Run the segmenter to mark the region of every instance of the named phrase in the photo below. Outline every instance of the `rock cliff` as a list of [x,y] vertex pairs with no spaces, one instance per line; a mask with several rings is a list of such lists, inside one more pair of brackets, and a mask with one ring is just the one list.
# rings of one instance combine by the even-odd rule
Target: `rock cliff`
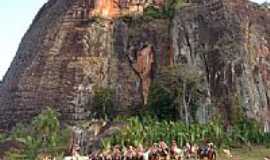
[[[198,69],[202,74],[206,82],[207,95],[202,102],[202,106],[214,105],[218,111],[222,111],[225,118],[230,119],[229,114],[232,110],[233,96],[239,95],[244,104],[248,116],[267,123],[270,119],[270,10],[244,0],[195,0],[185,4],[175,13],[174,17],[147,20],[139,18],[143,16],[144,8],[151,4],[158,7],[165,2],[161,0],[145,1],[132,1],[119,0],[118,4],[113,0],[49,0],[41,9],[35,18],[31,26],[23,38],[16,55],[0,86],[0,128],[11,128],[15,123],[29,120],[47,106],[54,107],[61,115],[62,120],[70,123],[85,119],[91,112],[92,97],[96,86],[110,88],[114,91],[114,99],[116,114],[132,113],[140,110],[142,105],[147,103],[149,88],[157,70],[163,66],[185,63]],[[202,121],[208,117],[201,116],[203,111],[198,109],[198,118]]]
[[225,118],[230,119],[230,115],[232,108],[233,99],[238,95],[248,116],[263,121],[269,121],[269,90],[270,92],[269,83],[269,67],[270,45],[269,41],[270,29],[270,14],[269,10],[260,9],[260,6],[244,0],[233,1],[231,0],[214,0],[198,3],[200,4],[184,7],[175,16],[173,22],[172,33],[174,53],[174,63],[187,63],[194,67],[199,68],[204,75],[207,81],[208,95],[210,98],[210,103],[214,103],[218,110],[225,113]]

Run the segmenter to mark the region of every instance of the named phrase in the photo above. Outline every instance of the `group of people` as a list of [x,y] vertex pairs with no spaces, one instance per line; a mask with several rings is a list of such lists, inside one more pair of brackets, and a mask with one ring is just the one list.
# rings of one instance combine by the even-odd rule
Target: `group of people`
[[[85,159],[90,160],[173,160],[171,159],[177,160],[181,160],[193,158],[194,159],[202,159],[206,158],[209,160],[215,160],[216,156],[214,148],[212,143],[205,143],[205,144],[201,146],[195,145],[197,144],[192,145],[188,142],[183,148],[179,148],[175,140],[174,139],[169,147],[162,139],[159,143],[154,143],[151,147],[145,148],[141,145],[139,145],[136,147],[130,146],[122,148],[121,149],[120,145],[116,145],[110,149],[105,150],[101,152],[97,152],[89,154],[89,156],[85,157]],[[79,160],[81,159],[76,159],[79,155],[79,149],[78,145],[75,145],[72,150],[72,154],[71,157],[75,157],[71,160]]]

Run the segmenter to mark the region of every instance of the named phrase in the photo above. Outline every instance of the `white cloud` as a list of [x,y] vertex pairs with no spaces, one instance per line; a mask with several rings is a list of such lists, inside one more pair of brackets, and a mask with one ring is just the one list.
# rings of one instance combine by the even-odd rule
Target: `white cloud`
[[270,0],[250,0],[258,3],[269,2],[270,2]]

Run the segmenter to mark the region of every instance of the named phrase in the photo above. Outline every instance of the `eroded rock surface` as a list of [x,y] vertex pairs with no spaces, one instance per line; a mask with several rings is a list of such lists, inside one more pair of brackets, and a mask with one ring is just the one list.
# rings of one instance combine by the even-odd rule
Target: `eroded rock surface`
[[[270,13],[268,9],[244,0],[193,0],[182,7],[172,19],[152,19],[147,21],[139,16],[143,14],[143,9],[151,3],[157,6],[163,6],[164,0],[142,1],[138,5],[130,1],[122,1],[120,6],[112,1],[98,0],[50,0],[42,8],[34,20],[31,26],[23,38],[16,55],[0,86],[0,128],[10,128],[18,122],[23,122],[29,120],[47,106],[54,107],[61,115],[61,119],[66,122],[73,123],[79,120],[84,120],[92,111],[91,105],[95,86],[109,88],[114,91],[115,110],[117,114],[125,114],[138,111],[142,105],[147,103],[149,88],[157,70],[164,66],[182,63],[187,63],[192,67],[196,67],[203,75],[206,81],[207,96],[202,100],[202,106],[213,105],[220,111],[225,114],[225,118],[229,120],[233,104],[233,96],[239,95],[248,115],[262,121],[269,121],[270,95]],[[128,23],[121,15],[126,16],[133,12],[139,17]],[[198,115],[204,115],[200,108]],[[200,119],[207,119],[208,115]]]
[[140,88],[140,80],[133,70],[126,54],[127,46],[127,29],[124,23],[104,19],[94,20],[88,14],[92,8],[90,2],[83,0],[51,0],[41,9],[30,28],[24,37],[21,43],[16,56],[9,70],[4,78],[4,83],[1,87],[0,107],[1,106],[0,126],[5,127],[13,126],[16,122],[28,120],[40,112],[46,106],[50,106],[62,113],[62,119],[70,122],[86,118],[91,110],[91,98],[93,95],[93,87],[98,86],[100,87],[113,88],[115,92],[116,111],[125,113],[130,111],[129,107],[135,108],[142,103]]
[[216,104],[220,111],[227,114],[225,117],[230,119],[230,113],[232,110],[233,97],[239,96],[249,117],[256,118],[263,121],[269,119],[269,115],[265,116],[270,107],[269,84],[270,63],[269,59],[270,55],[270,43],[269,39],[270,33],[270,12],[261,10],[259,5],[243,0],[238,1],[226,0],[214,0],[197,3],[197,5],[189,6],[182,8],[174,18],[173,36],[174,59],[175,63],[187,63],[202,70],[208,83],[209,93],[212,101],[218,101],[220,104]]

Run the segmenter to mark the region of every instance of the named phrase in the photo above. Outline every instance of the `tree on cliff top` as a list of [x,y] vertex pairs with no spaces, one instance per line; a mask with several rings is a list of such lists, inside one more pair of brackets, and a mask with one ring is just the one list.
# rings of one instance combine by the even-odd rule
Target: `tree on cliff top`
[[181,7],[184,1],[182,0],[166,0],[162,6],[163,7],[156,7],[155,5],[151,5],[146,8],[144,12],[144,15],[149,17],[156,18],[172,18],[174,16],[175,12],[175,10]]

